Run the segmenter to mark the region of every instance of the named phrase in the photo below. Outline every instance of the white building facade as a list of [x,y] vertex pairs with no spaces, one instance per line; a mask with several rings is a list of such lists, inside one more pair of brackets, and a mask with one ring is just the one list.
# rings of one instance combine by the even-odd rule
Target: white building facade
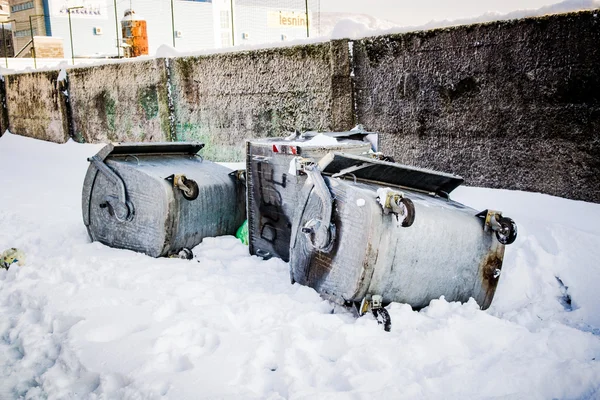
[[42,0],[43,4],[46,36],[63,37],[65,46],[65,57],[71,57],[69,27],[69,8],[71,15],[71,25],[73,40],[73,52],[76,57],[111,57],[117,55],[117,43],[122,44],[121,21],[127,9],[133,9],[138,17],[143,18],[147,23],[149,54],[153,55],[161,45],[175,46],[178,51],[195,51],[250,44],[273,43],[307,37],[307,23],[311,26],[310,15],[318,13],[317,5],[319,0],[281,0],[277,1],[239,0]]

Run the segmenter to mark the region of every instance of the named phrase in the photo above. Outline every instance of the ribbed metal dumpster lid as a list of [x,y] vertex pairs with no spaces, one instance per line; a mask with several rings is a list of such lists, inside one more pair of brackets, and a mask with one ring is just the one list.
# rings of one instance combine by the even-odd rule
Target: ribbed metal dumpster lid
[[361,156],[337,152],[329,152],[319,163],[321,170],[326,174],[335,177],[347,176],[362,180],[398,186],[439,195],[445,197],[465,181],[462,177],[454,175],[421,168],[394,163]]
[[199,152],[204,147],[204,143],[194,142],[161,142],[145,143],[111,143],[104,147],[96,156],[103,160],[110,155],[150,155],[173,154],[180,154],[193,155]]

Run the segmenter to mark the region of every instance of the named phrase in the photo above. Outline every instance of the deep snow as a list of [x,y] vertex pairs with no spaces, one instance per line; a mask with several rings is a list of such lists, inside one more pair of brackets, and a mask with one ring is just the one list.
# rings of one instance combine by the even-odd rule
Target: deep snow
[[389,308],[393,323],[392,332],[386,334],[371,315],[360,318],[323,300],[311,289],[289,283],[288,265],[280,260],[263,261],[247,254],[247,248],[233,237],[209,238],[194,249],[195,260],[159,259],[90,242],[81,217],[81,186],[87,167],[86,158],[96,153],[102,145],[53,144],[6,133],[0,140],[0,251],[15,246],[27,252],[26,266],[0,270],[0,399],[26,398],[129,399],[270,398],[387,399],[408,398],[597,399],[600,392],[600,206],[533,193],[462,187],[452,197],[478,209],[497,208],[518,221],[520,237],[507,250],[503,272],[492,308],[482,312],[474,302],[459,304],[437,299],[419,313],[406,305],[392,304]]

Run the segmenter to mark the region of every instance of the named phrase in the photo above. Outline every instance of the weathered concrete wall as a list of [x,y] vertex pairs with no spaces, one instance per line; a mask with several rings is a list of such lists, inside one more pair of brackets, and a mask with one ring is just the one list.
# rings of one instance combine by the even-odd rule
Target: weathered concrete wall
[[330,43],[196,57],[179,58],[171,60],[171,79],[177,140],[199,140],[207,144],[203,152],[209,159],[242,161],[244,157],[244,142],[246,138],[288,135],[292,131],[342,129],[352,128],[353,118],[348,46],[346,41],[335,41]]
[[228,161],[244,160],[244,141],[248,138],[286,135],[295,130],[347,130],[359,122],[367,129],[381,133],[381,149],[399,162],[461,174],[470,185],[537,191],[565,197],[600,202],[600,11],[585,12],[370,38],[356,41],[333,41],[328,43],[194,57],[150,60],[68,69],[69,105],[56,87],[58,71],[7,75],[5,81],[8,126],[15,133],[63,143],[69,135],[84,142],[198,140],[207,144],[203,153],[208,159]]
[[74,137],[78,140],[88,142],[131,141],[171,141],[167,92],[167,74],[164,58],[146,61],[111,64],[81,68],[74,68],[67,71],[68,76]]
[[6,95],[6,84],[4,76],[0,76],[0,138],[9,127],[8,118],[7,102]]
[[59,143],[65,143],[69,137],[68,132],[65,102],[58,89],[58,71],[46,71],[42,72],[5,75],[7,111],[10,131],[16,134]]
[[355,87],[358,120],[369,130],[382,132],[382,149],[396,158],[399,162],[461,174],[469,185],[537,191],[570,198],[600,202],[600,13],[596,11],[379,37],[357,41],[354,45]]

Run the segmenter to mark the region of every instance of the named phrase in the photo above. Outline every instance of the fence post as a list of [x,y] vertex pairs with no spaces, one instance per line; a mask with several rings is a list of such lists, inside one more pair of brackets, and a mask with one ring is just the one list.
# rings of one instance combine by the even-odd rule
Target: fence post
[[234,15],[233,4],[233,0],[230,0],[230,5],[231,19],[231,23],[232,41],[232,46],[235,46],[235,42],[234,23]]
[[306,23],[306,33],[307,39],[309,36],[309,21],[308,4],[308,0],[305,0],[305,5]]

